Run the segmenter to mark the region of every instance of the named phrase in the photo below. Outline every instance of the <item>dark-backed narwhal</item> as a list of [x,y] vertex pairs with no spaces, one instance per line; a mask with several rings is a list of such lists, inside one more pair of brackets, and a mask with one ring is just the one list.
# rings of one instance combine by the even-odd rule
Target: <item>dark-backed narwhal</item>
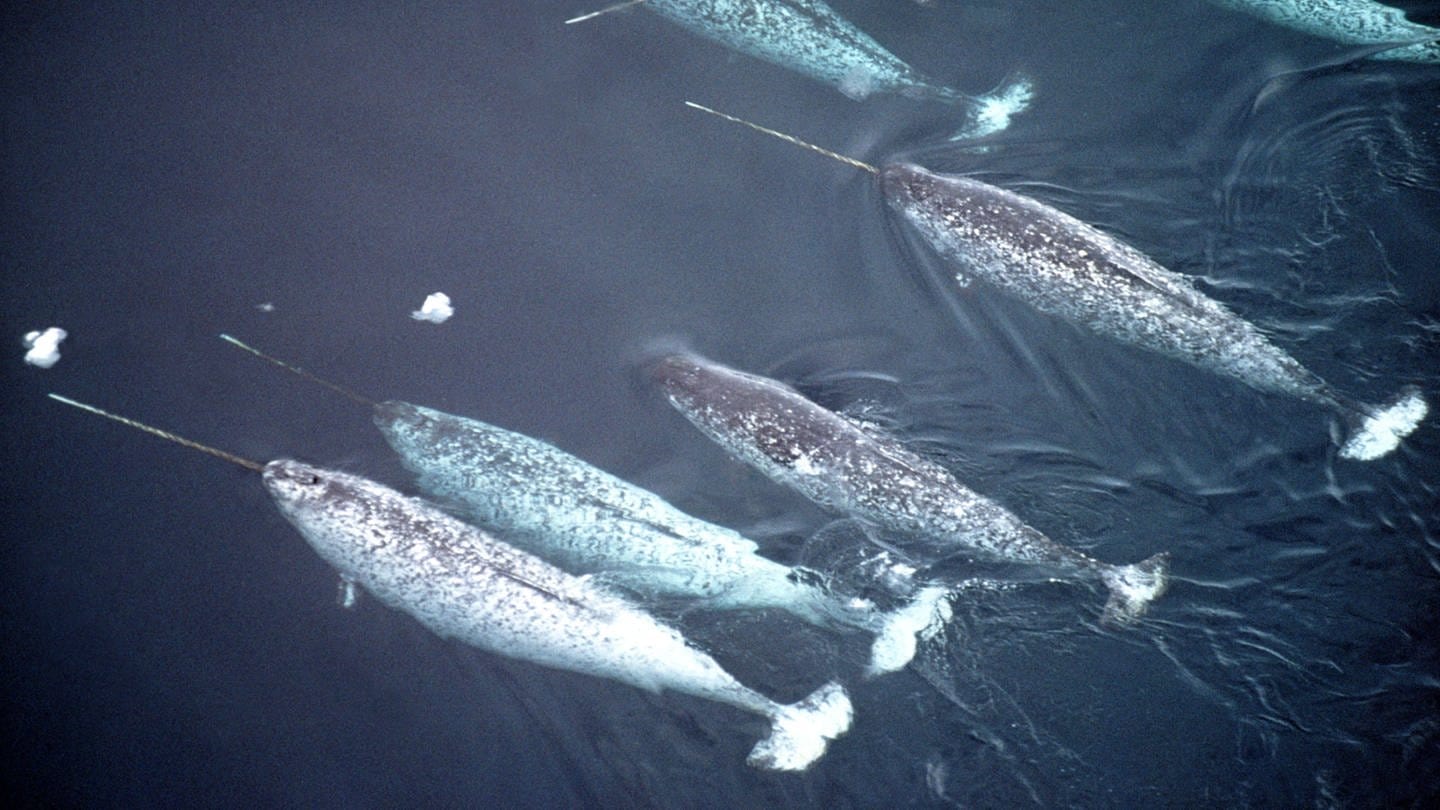
[[868,429],[817,404],[778,381],[735,370],[692,354],[671,354],[654,361],[649,372],[672,405],[732,455],[823,506],[905,538],[904,550],[927,564],[958,553],[1047,567],[1063,574],[1095,576],[1110,592],[1104,616],[1122,622],[1138,618],[1167,587],[1167,554],[1161,554],[1132,565],[1109,565],[1050,539],[998,503],[969,489],[941,466],[914,453],[894,438]]

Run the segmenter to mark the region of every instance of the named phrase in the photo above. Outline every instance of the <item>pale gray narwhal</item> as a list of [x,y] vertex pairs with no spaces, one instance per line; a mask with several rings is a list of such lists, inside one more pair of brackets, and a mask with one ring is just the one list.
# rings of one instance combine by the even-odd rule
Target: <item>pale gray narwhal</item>
[[[883,612],[867,600],[838,598],[821,587],[819,573],[787,566],[760,555],[754,542],[735,531],[688,515],[656,494],[618,478],[546,442],[481,421],[395,400],[377,403],[228,336],[221,336],[226,342],[372,408],[374,422],[426,494],[459,509],[506,540],[574,574],[592,575],[650,598],[675,597],[700,600],[703,606],[722,610],[778,608],[818,626],[859,628],[875,634],[867,670],[874,675],[901,669],[913,658],[919,641],[932,637],[951,616],[946,587],[922,587],[897,609]],[[908,567],[895,566],[887,583],[908,588]]]
[[1107,619],[1123,622],[1137,619],[1166,588],[1168,554],[1162,553],[1134,565],[1109,565],[1051,540],[997,503],[969,489],[939,465],[916,454],[894,438],[858,424],[815,403],[778,381],[735,370],[691,354],[670,354],[653,363],[650,373],[672,405],[727,452],[821,505],[909,539],[904,549],[929,563],[960,552],[973,552],[988,558],[1047,567],[1063,573],[1096,576],[1111,593],[1103,611]]
[[52,398],[260,472],[266,488],[282,514],[351,587],[358,585],[387,605],[408,614],[434,632],[506,657],[614,680],[654,692],[667,689],[719,702],[769,718],[772,733],[753,748],[748,763],[766,769],[796,771],[807,769],[852,722],[852,706],[843,686],[830,682],[796,704],[782,705],[744,686],[676,631],[627,601],[505,543],[431,505],[364,478],[285,459],[260,464],[51,393]]
[[1395,46],[1371,54],[1368,58],[1380,60],[1398,60],[1422,63],[1440,63],[1440,29],[1409,21],[1403,10],[1372,0],[1210,0],[1213,4],[1246,13],[1279,25],[1350,45]]
[[1424,420],[1429,408],[1417,386],[1405,386],[1390,400],[1377,406],[1360,402],[1337,391],[1271,341],[1255,326],[1196,289],[1187,278],[1164,268],[1130,245],[1038,200],[969,178],[938,174],[909,163],[892,163],[879,168],[807,143],[793,137],[687,101],[689,106],[808,148],[876,175],[886,204],[912,226],[934,250],[950,262],[954,283],[962,287],[978,280],[1050,315],[1061,317],[1102,336],[1145,349],[1236,380],[1263,392],[1289,395],[1329,409],[1343,418],[1350,431],[1339,452],[1346,459],[1373,460],[1389,453]]
[[969,119],[958,137],[977,137],[1006,129],[1012,116],[1027,108],[1032,95],[1030,83],[1025,78],[1015,78],[985,96],[975,97],[941,85],[921,74],[820,0],[636,0],[622,3],[566,21],[578,22],[614,9],[640,5],[694,33],[736,50],[836,87],[847,96],[859,100],[876,93],[891,93],[924,100],[934,100],[964,107]]

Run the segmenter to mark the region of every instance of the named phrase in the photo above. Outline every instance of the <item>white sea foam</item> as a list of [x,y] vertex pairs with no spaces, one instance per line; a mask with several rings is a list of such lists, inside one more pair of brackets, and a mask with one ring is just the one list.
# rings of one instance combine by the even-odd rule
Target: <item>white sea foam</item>
[[43,331],[33,331],[26,334],[23,341],[27,349],[24,359],[26,363],[42,368],[50,368],[59,360],[61,356],[58,350],[59,345],[68,335],[66,331],[58,327],[51,327]]
[[427,297],[423,303],[421,309],[412,312],[411,317],[417,320],[428,321],[432,323],[439,324],[444,322],[453,316],[454,312],[449,296],[442,292],[435,292]]

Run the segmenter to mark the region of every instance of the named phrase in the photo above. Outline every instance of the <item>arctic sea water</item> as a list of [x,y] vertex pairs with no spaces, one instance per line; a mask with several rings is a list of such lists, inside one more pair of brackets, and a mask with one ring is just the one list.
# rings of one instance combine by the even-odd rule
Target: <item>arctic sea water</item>
[[[60,805],[471,805],[502,800],[513,806],[1404,806],[1434,798],[1440,781],[1440,651],[1432,621],[1440,604],[1440,433],[1431,420],[1374,463],[1337,458],[1344,427],[1328,412],[1101,339],[1007,299],[939,283],[944,268],[885,209],[868,175],[712,120],[682,106],[690,98],[876,163],[898,158],[1021,191],[1113,234],[1195,283],[1328,381],[1373,402],[1410,383],[1440,393],[1440,67],[1353,59],[1353,47],[1208,3],[832,2],[836,11],[928,78],[978,94],[1027,76],[1035,98],[1007,129],[975,144],[947,140],[962,123],[955,107],[894,95],[856,102],[824,83],[733,51],[638,8],[564,27],[586,4],[250,8],[206,1],[166,10],[46,6],[4,10],[4,309],[15,343],[5,375],[13,512],[4,576],[6,784],[12,794]],[[945,637],[901,673],[865,680],[868,635],[821,629],[778,613],[658,609],[741,681],[785,703],[839,678],[854,701],[854,724],[805,775],[771,775],[742,764],[766,722],[728,707],[501,659],[446,642],[373,599],[337,609],[334,574],[276,513],[254,477],[60,411],[42,395],[59,389],[253,457],[294,456],[416,491],[365,412],[238,356],[216,333],[230,331],[373,395],[424,403],[543,439],[706,520],[743,532],[775,560],[839,570],[867,554],[863,533],[726,457],[634,372],[658,339],[792,385],[822,405],[876,423],[1055,540],[1107,561],[1171,552],[1171,587],[1134,626],[1102,623],[1100,584],[1037,579],[1001,565],[948,561],[942,574],[966,582]],[[53,369],[25,366],[23,335],[54,323],[69,333]],[[449,295],[455,315],[440,325],[409,316],[435,290]],[[1410,2],[1411,19],[1437,24],[1434,8]]]

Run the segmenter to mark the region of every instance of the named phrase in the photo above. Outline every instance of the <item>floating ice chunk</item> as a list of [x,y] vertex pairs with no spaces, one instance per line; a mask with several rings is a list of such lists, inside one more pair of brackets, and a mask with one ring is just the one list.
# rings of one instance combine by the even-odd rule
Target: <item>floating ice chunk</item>
[[413,319],[427,321],[438,324],[447,321],[454,313],[449,296],[442,292],[437,292],[428,296],[422,305],[421,309],[410,313]]
[[67,337],[67,332],[59,327],[51,327],[43,331],[33,331],[26,334],[23,341],[27,349],[24,359],[26,363],[42,368],[50,368],[61,358],[58,349],[59,344]]
[[276,308],[274,303],[266,301],[258,304],[254,307],[259,311],[269,313],[274,312]]

